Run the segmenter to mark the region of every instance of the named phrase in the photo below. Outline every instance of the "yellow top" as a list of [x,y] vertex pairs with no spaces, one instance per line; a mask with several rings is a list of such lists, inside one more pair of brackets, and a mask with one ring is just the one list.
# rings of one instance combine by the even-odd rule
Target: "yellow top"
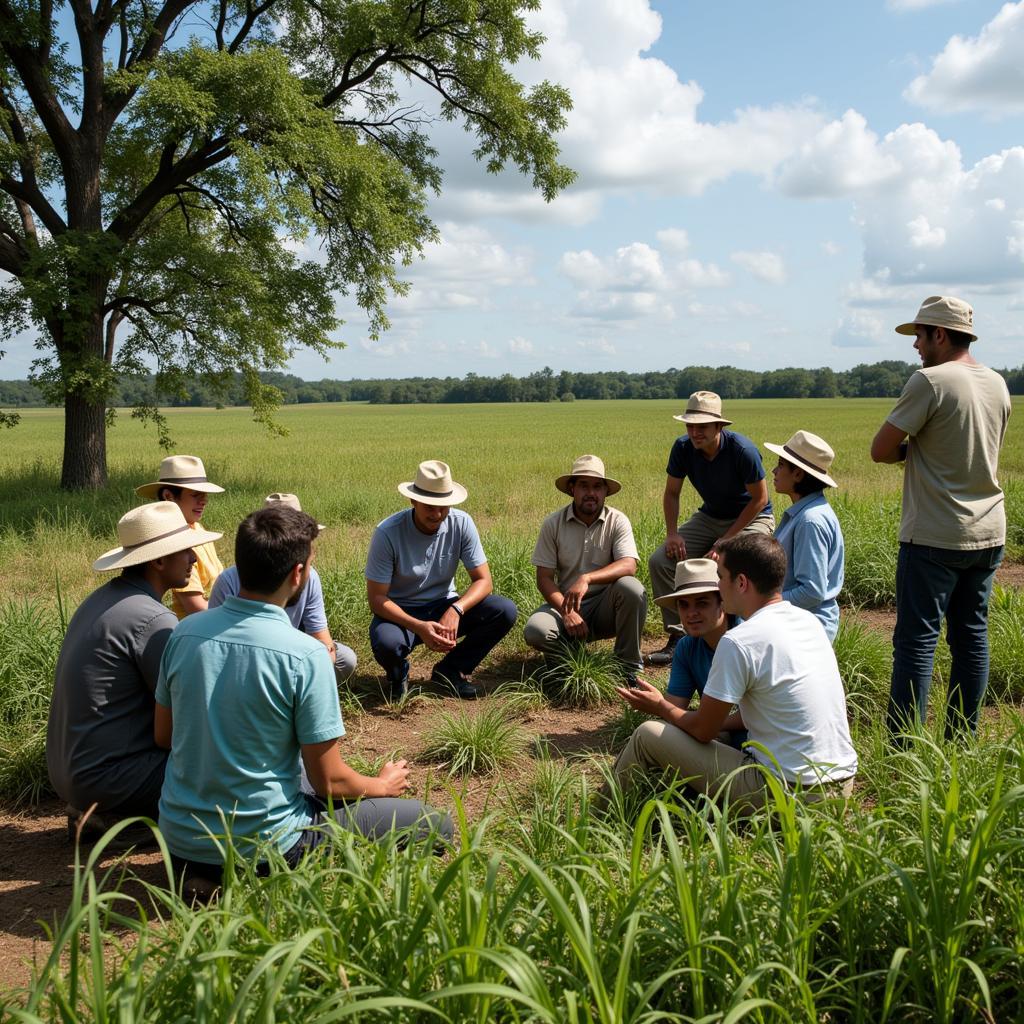
[[[173,609],[179,620],[184,618],[187,613],[182,605],[178,595],[200,593],[207,597],[213,584],[224,568],[218,556],[213,541],[193,547],[197,560],[193,566],[188,582],[182,588],[173,588],[171,592]],[[194,523],[189,526],[194,530],[199,529],[199,523]]]

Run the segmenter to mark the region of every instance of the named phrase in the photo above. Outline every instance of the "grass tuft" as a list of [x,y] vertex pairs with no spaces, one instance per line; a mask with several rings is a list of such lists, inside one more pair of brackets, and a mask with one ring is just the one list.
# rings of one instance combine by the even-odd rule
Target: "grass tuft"
[[443,714],[433,731],[433,737],[423,752],[423,757],[447,765],[449,775],[490,774],[521,760],[527,745],[527,737],[515,722],[511,721],[505,709],[499,704],[494,704],[476,714],[464,710],[451,714]]
[[535,674],[535,678],[553,703],[564,707],[579,708],[591,708],[619,699],[614,689],[622,683],[622,665],[610,649],[581,644],[564,644],[558,654],[547,656],[545,666]]

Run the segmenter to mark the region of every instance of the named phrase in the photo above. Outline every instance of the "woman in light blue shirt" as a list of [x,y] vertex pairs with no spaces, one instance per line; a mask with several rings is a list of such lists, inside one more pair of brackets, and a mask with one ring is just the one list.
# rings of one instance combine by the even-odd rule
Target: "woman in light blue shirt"
[[835,452],[821,437],[803,430],[797,432],[783,445],[765,443],[765,447],[780,457],[773,473],[774,491],[789,497],[793,503],[782,516],[774,535],[785,551],[788,564],[782,594],[785,600],[812,613],[821,621],[830,640],[834,642],[839,626],[838,596],[844,581],[844,541],[839,521],[824,495],[824,488],[838,486],[829,473]]

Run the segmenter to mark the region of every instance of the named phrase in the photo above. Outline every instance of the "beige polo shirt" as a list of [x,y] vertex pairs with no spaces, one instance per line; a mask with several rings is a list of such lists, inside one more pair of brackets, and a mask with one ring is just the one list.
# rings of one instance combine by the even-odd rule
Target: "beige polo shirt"
[[[630,522],[627,516],[619,510],[605,506],[593,523],[588,526],[574,516],[572,503],[547,517],[543,522],[531,561],[534,566],[552,569],[560,589],[564,592],[581,574],[602,568],[623,557],[639,558]],[[605,585],[593,585],[587,593],[595,593]]]
[[1005,543],[1006,525],[1003,493],[997,480],[998,458],[1011,409],[1007,385],[998,373],[982,365],[955,361],[917,370],[910,378],[887,421],[910,436],[905,470],[900,541],[949,549],[968,550],[999,546]]

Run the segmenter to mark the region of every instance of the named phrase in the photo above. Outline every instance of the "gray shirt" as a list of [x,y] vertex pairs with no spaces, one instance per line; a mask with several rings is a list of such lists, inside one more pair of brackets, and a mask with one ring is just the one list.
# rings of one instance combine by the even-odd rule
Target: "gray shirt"
[[167,755],[153,743],[154,696],[163,650],[178,620],[140,575],[123,575],[99,587],[81,604],[70,621],[57,664],[47,732],[46,755],[50,780],[60,797],[81,810],[98,801],[101,812],[130,802]]

